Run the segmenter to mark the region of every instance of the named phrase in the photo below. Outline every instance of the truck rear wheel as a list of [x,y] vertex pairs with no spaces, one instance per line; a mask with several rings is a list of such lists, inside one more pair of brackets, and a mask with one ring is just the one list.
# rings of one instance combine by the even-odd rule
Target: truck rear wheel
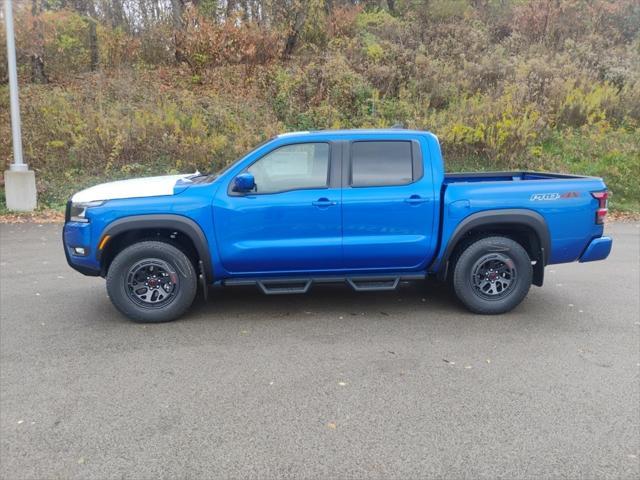
[[112,262],[108,271],[106,284],[109,297],[119,311],[135,322],[163,322],[178,319],[191,305],[197,292],[197,274],[191,261],[181,250],[167,243],[155,241],[143,241],[132,245],[121,251]]
[[521,303],[529,291],[532,280],[532,268],[531,261],[525,249],[518,243],[506,237],[493,236],[480,239],[470,244],[461,252],[456,261],[453,273],[453,285],[457,298],[472,312],[480,314],[501,314],[511,310]]

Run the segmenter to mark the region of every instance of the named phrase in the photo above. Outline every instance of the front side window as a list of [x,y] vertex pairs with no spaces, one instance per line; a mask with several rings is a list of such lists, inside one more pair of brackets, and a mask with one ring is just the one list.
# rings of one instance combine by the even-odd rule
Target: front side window
[[356,187],[363,186],[380,186],[405,185],[413,182],[413,163],[411,142],[407,141],[360,141],[352,143],[351,152],[351,185]]
[[301,189],[326,188],[328,184],[329,162],[329,143],[304,143],[284,146],[272,151],[250,166],[247,171],[254,175],[256,186],[256,193],[273,193]]

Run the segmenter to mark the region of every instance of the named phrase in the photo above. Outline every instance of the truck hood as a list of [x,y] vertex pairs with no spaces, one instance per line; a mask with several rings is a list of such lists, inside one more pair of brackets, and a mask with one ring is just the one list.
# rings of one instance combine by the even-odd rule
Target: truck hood
[[72,196],[72,202],[78,203],[105,200],[149,197],[171,195],[181,192],[191,184],[190,178],[195,174],[184,174],[182,175],[177,175],[150,177],[118,181],[100,184],[78,192]]

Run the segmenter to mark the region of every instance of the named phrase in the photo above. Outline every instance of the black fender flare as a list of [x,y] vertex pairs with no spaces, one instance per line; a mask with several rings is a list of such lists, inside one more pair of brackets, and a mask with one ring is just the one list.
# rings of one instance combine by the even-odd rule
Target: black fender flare
[[539,242],[539,257],[534,268],[534,285],[542,285],[544,268],[548,263],[551,253],[551,240],[549,230],[544,217],[535,211],[524,209],[501,209],[483,211],[472,214],[462,220],[457,226],[450,238],[440,262],[438,277],[444,279],[447,273],[450,258],[461,239],[472,230],[484,227],[491,228],[502,228],[512,226],[522,226],[534,232]]
[[[203,265],[206,278],[210,283],[213,279],[213,270],[210,252],[206,237],[201,227],[193,220],[187,217],[175,214],[149,214],[147,215],[138,215],[123,217],[118,219],[107,225],[103,231],[102,236],[108,235],[112,237],[134,230],[159,229],[167,229],[176,231],[188,237],[193,242],[199,258]],[[99,261],[101,252],[97,252]]]

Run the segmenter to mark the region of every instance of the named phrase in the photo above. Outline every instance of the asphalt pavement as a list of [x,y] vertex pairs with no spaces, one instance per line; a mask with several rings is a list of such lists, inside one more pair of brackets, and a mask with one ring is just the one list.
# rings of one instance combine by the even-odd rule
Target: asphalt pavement
[[406,285],[396,292],[357,293],[343,286],[319,286],[302,296],[264,296],[252,288],[213,289],[208,305],[200,300],[186,317],[174,323],[145,325],[128,322],[108,302],[103,279],[84,277],[67,267],[61,245],[61,225],[14,224],[0,226],[0,477],[4,479],[315,478],[370,478],[393,479],[432,478],[536,478],[636,479],[640,477],[640,334],[639,276],[640,224],[612,224],[606,229],[614,238],[614,252],[606,262],[549,266],[544,288],[533,287],[523,304],[507,315],[491,317],[468,314],[443,287],[421,284]]

